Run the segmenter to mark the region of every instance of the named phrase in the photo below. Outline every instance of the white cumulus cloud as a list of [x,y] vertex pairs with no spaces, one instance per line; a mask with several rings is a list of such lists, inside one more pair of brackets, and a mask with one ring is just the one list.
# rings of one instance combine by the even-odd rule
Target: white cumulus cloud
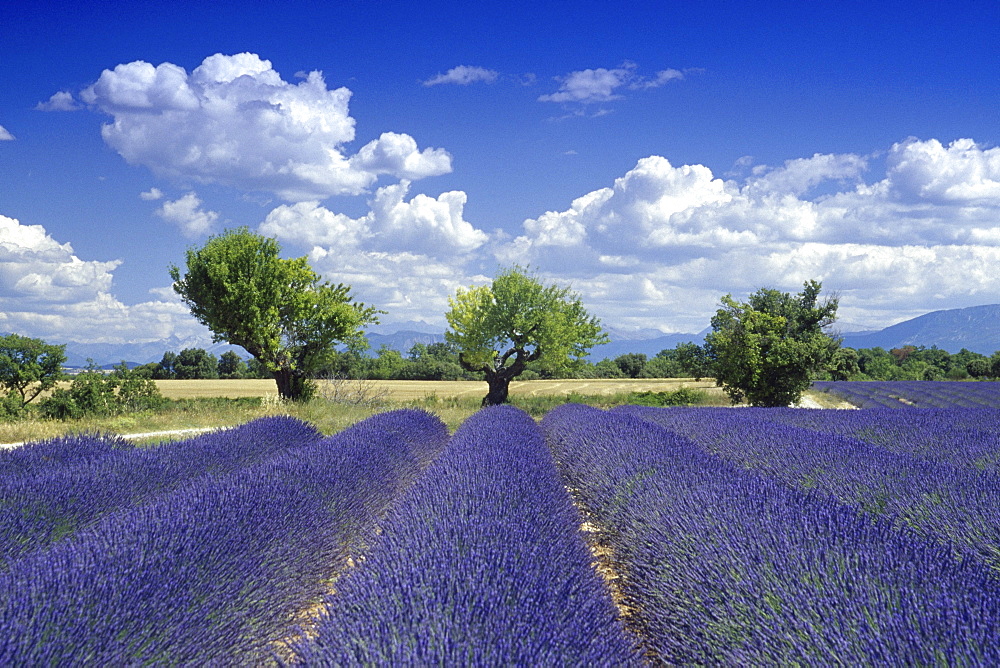
[[449,69],[446,73],[437,75],[424,81],[422,85],[431,86],[443,84],[449,84],[468,85],[472,83],[479,82],[492,83],[496,81],[499,75],[498,71],[490,70],[482,67],[461,65]]
[[405,181],[379,188],[370,202],[370,211],[359,219],[333,212],[316,202],[303,202],[275,207],[259,227],[259,232],[308,251],[313,266],[330,280],[350,284],[359,298],[389,312],[392,321],[420,320],[443,320],[448,298],[460,286],[466,285],[478,275],[472,267],[482,257],[491,237],[464,219],[465,193],[460,191],[443,192],[436,197],[420,194],[407,198],[411,184]]
[[306,247],[322,246],[328,248],[355,249],[373,252],[412,252],[445,259],[473,251],[487,242],[488,236],[463,218],[466,194],[460,191],[444,192],[436,198],[421,194],[405,200],[411,184],[405,180],[400,183],[379,188],[369,203],[371,210],[365,216],[355,219],[331,211],[315,202],[301,202],[294,205],[282,205],[271,211],[260,227],[262,233]]
[[364,193],[382,173],[410,180],[450,172],[452,159],[444,149],[419,149],[414,139],[405,134],[387,133],[367,144],[356,157],[345,154],[343,146],[355,139],[355,123],[347,108],[352,93],[345,87],[329,90],[321,73],[314,70],[296,85],[283,80],[269,62],[250,52],[228,56],[219,54],[208,57],[191,72],[170,62],[155,66],[142,60],[123,64],[103,72],[98,80],[79,94],[82,101],[114,117],[101,128],[104,140],[130,163],[148,166],[155,174],[177,180],[219,183],[243,189],[272,192],[289,201],[320,200],[332,195]]
[[908,139],[891,147],[885,157],[885,177],[870,183],[864,181],[871,157],[821,154],[787,161],[779,168],[757,167],[743,180],[720,180],[705,165],[671,165],[664,157],[646,157],[610,186],[578,197],[567,208],[524,221],[522,234],[494,249],[501,262],[528,262],[554,277],[569,277],[598,314],[617,326],[652,327],[695,332],[706,326],[723,293],[743,294],[765,285],[796,292],[807,279],[822,279],[825,289],[841,293],[841,316],[855,325],[886,326],[886,313],[914,315],[936,309],[1000,302],[1000,285],[994,280],[1000,249],[1000,151],[963,138],[946,145],[937,140]]
[[44,111],[72,111],[80,108],[80,106],[76,101],[71,93],[67,91],[60,91],[53,94],[47,101],[38,103],[34,109]]
[[0,124],[0,141],[11,141],[16,138],[6,129]]
[[195,237],[209,233],[219,218],[219,213],[211,211],[201,209],[202,201],[193,191],[187,193],[177,200],[165,201],[156,211],[157,215],[169,222],[178,226],[186,237]]
[[174,335],[187,337],[198,336],[205,338],[204,328],[191,317],[186,307],[177,299],[151,301],[129,306],[122,303],[111,294],[113,273],[122,260],[99,261],[79,259],[70,244],[57,242],[39,225],[25,225],[14,219],[0,214],[0,330],[44,339],[52,343],[78,342],[128,342],[160,340]]

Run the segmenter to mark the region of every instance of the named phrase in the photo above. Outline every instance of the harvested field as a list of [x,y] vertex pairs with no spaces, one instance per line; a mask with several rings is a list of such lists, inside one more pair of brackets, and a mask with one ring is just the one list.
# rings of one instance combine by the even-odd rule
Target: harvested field
[[[607,395],[643,391],[670,391],[683,387],[722,394],[711,379],[703,379],[697,382],[690,378],[680,379],[583,379],[515,381],[510,384],[511,395],[567,395],[573,393],[585,395]],[[277,394],[275,382],[269,379],[243,379],[239,380],[159,380],[155,382],[163,396],[172,399],[207,397],[260,397]],[[394,401],[408,401],[434,396],[442,399],[456,397],[475,397],[485,395],[487,387],[484,381],[426,381],[387,380],[383,381],[362,381],[370,384],[374,392]]]
[[201,380],[158,380],[154,381],[163,396],[170,399],[181,399],[215,397],[235,398],[248,397],[261,397],[269,395],[277,395],[276,382],[272,379],[205,379]]

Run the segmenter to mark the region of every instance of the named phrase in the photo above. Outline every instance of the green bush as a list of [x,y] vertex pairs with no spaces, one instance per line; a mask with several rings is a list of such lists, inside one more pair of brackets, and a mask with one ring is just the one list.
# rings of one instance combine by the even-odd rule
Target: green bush
[[695,405],[705,403],[707,398],[707,394],[699,390],[682,387],[676,390],[659,392],[647,391],[631,393],[630,398],[630,403],[638,405],[657,407]]
[[86,416],[106,416],[161,408],[165,401],[152,379],[142,371],[129,370],[123,362],[110,374],[102,373],[93,363],[83,372],[74,377],[68,389],[60,388],[38,406],[44,417],[63,420],[80,418]]
[[23,416],[26,411],[21,398],[16,391],[12,390],[5,395],[0,396],[0,421],[13,421]]
[[55,390],[52,394],[41,402],[39,406],[39,411],[44,418],[63,420],[76,419],[83,417],[83,412],[76,404],[69,389],[60,388]]

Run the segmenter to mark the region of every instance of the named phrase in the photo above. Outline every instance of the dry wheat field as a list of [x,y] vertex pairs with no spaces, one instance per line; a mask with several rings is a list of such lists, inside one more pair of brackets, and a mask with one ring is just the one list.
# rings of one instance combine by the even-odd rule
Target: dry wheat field
[[[513,381],[510,386],[511,395],[567,395],[574,393],[585,395],[606,395],[644,391],[670,391],[683,387],[702,390],[711,393],[721,392],[712,379],[695,380],[690,378],[674,379],[580,379]],[[172,399],[211,397],[262,397],[277,394],[275,382],[269,379],[241,379],[237,380],[159,380],[155,382],[163,396]],[[393,401],[412,401],[434,396],[442,398],[485,396],[486,384],[482,381],[433,381],[382,380],[367,381],[375,391]]]

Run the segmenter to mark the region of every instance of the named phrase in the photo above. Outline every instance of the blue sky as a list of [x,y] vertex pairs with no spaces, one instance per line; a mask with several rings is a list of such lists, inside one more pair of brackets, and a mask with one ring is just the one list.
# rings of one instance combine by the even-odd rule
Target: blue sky
[[168,266],[211,235],[241,224],[279,239],[287,256],[306,255],[327,279],[352,285],[356,298],[385,310],[383,332],[414,325],[443,331],[448,296],[514,262],[532,266],[546,280],[572,286],[607,327],[617,331],[695,332],[705,328],[723,293],[741,297],[764,285],[794,292],[810,277],[840,295],[843,330],[880,327],[933,310],[1000,302],[1000,39],[1000,5],[994,2],[940,3],[891,2],[531,3],[84,3],[6,3],[0,16],[0,328],[56,342],[208,341],[169,288]]

